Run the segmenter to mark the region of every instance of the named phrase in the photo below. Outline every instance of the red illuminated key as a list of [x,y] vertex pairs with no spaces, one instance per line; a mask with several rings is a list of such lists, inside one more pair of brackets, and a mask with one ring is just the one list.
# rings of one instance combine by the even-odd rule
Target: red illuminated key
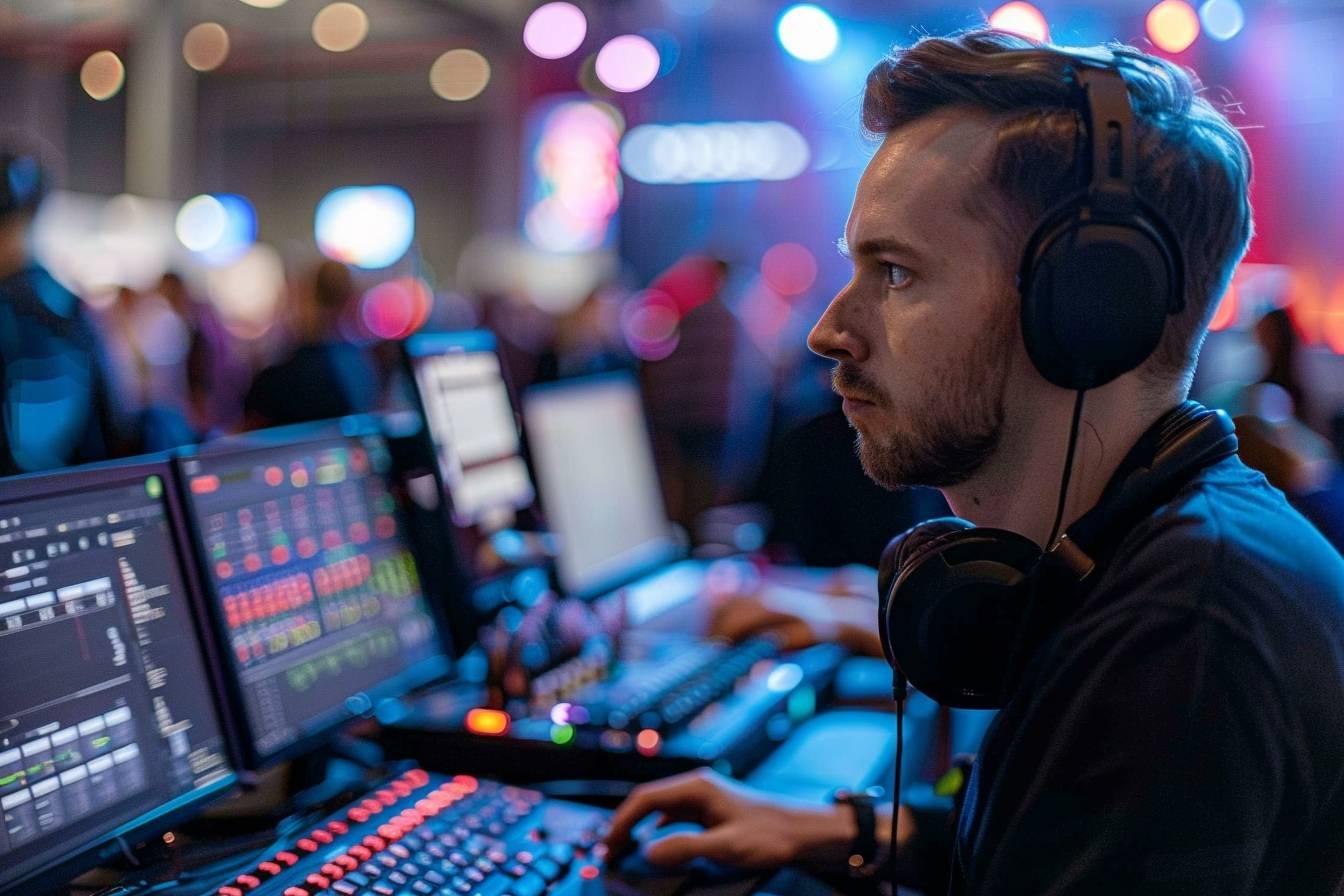
[[408,796],[412,792],[413,788],[408,784],[403,781],[399,780],[391,783],[390,788],[400,797]]
[[308,890],[297,887],[289,887],[283,892],[282,896],[313,896]]
[[363,845],[355,845],[350,848],[348,852],[352,857],[361,862],[369,860],[373,854],[370,849]]
[[280,865],[271,861],[266,861],[259,864],[258,869],[268,875],[273,876],[280,874],[282,870]]
[[297,847],[304,852],[310,853],[318,851],[318,844],[314,840],[307,838],[298,840]]
[[385,806],[390,806],[397,802],[397,795],[388,789],[381,789],[375,793],[376,799]]
[[217,896],[243,896],[243,892],[237,888],[232,886],[221,886],[217,892]]
[[387,842],[380,837],[371,835],[365,837],[363,841],[363,845],[374,852],[379,852],[386,848]]
[[334,863],[345,871],[352,871],[357,869],[360,863],[356,858],[351,855],[343,855],[335,858]]
[[309,886],[324,890],[329,888],[331,881],[326,877],[320,874],[314,873],[308,875],[304,882]]
[[326,828],[330,833],[338,835],[345,835],[348,831],[348,825],[341,821],[337,820],[333,820],[327,824]]
[[275,859],[283,864],[287,867],[291,867],[298,862],[298,856],[291,852],[287,851],[283,851],[276,854]]
[[429,780],[429,776],[424,770],[416,768],[406,772],[403,777],[416,787],[424,786]]
[[320,870],[323,875],[334,881],[340,880],[345,874],[345,869],[334,863],[327,863],[322,866]]
[[388,824],[384,824],[378,828],[378,835],[386,840],[394,842],[399,839],[403,835],[403,831],[398,827]]
[[324,845],[332,843],[334,838],[328,831],[321,829],[316,829],[310,833],[310,838]]
[[353,822],[361,824],[368,821],[370,814],[367,810],[360,807],[355,807],[350,809],[346,816]]
[[262,881],[258,878],[252,875],[245,874],[237,877],[235,883],[247,890],[255,889],[261,885]]
[[384,807],[382,803],[375,799],[370,798],[363,801],[361,805],[365,810],[371,814],[377,814],[382,811]]

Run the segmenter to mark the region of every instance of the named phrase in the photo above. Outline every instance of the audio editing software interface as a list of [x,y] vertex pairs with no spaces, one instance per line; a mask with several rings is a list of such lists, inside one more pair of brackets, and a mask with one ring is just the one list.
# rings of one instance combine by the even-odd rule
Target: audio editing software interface
[[164,481],[159,475],[137,475],[133,482],[85,488],[79,492],[0,505],[0,697],[0,873],[34,857],[95,838],[178,797],[229,776],[231,771],[163,500]]
[[396,502],[386,483],[391,458],[381,437],[331,437],[298,443],[192,457],[182,461],[193,513],[232,663],[238,679],[256,753],[268,756],[368,706],[359,705],[377,686],[403,676],[423,682],[447,669],[436,628],[425,603],[415,565],[401,531]]
[[415,375],[438,457],[440,472],[451,495],[454,521],[460,527],[479,526],[490,531],[512,524],[514,511],[531,505],[536,495],[521,452],[516,422],[499,358],[493,351],[451,351],[421,355],[414,360]]

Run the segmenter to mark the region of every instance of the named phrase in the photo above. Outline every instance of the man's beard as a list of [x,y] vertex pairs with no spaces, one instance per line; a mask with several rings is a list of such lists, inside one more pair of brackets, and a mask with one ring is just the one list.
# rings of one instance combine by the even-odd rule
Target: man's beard
[[889,431],[857,431],[856,449],[866,475],[888,490],[920,485],[940,488],[961,484],[973,476],[997,450],[1004,426],[1004,398],[1010,349],[1014,335],[1015,316],[1005,314],[985,328],[964,359],[950,364],[927,380],[935,385],[916,397],[909,408],[897,408],[881,390],[857,368],[840,361],[833,373],[834,388],[871,401],[900,423]]

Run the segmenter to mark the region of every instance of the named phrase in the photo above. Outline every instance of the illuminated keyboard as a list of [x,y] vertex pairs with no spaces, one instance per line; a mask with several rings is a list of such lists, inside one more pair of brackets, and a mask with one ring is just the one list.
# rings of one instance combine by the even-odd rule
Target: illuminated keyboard
[[219,896],[311,896],[330,893],[345,896],[540,896],[544,893],[601,893],[603,872],[600,842],[607,814],[600,810],[543,798],[539,793],[464,776],[446,777],[416,769],[410,770],[322,822],[287,847],[207,892]]

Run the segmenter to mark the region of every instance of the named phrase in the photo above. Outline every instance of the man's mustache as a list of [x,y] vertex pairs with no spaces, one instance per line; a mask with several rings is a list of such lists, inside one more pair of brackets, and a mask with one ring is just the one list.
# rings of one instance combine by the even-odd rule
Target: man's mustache
[[832,387],[834,391],[848,397],[877,404],[885,404],[885,397],[880,388],[858,368],[840,361],[832,371]]

